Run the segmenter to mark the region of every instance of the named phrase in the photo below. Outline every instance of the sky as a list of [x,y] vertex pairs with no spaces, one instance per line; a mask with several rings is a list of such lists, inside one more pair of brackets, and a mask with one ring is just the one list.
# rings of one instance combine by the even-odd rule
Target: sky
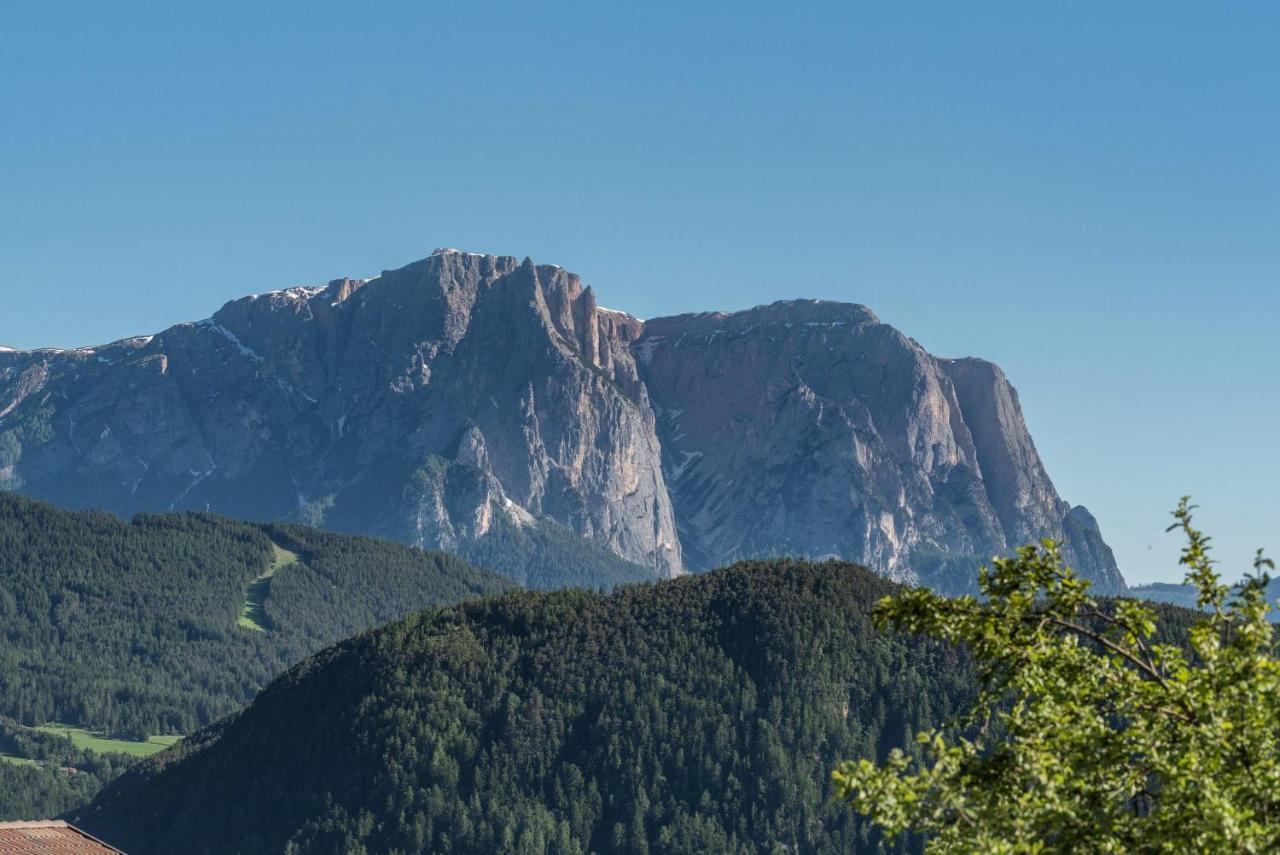
[[396,268],[445,245],[560,264],[582,275],[604,304],[644,317],[811,297],[864,303],[938,356],[978,355],[1000,363],[1018,390],[1034,439],[1061,494],[1093,510],[1130,583],[1180,580],[1177,536],[1163,532],[1179,496],[1192,494],[1228,577],[1238,577],[1260,545],[1280,553],[1280,374],[1274,339],[1280,316],[1280,7],[1265,3],[508,3],[41,3],[0,2],[0,344],[23,348],[96,344],[207,316],[235,296]]

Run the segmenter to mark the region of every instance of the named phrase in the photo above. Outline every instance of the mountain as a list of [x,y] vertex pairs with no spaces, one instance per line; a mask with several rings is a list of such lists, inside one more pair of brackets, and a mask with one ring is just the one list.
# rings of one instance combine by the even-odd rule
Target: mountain
[[[1156,582],[1130,587],[1128,593],[1132,597],[1156,603],[1166,603],[1189,609],[1197,609],[1198,590],[1194,586],[1186,584]],[[1272,609],[1267,618],[1273,623],[1280,623],[1280,579],[1271,579],[1267,586],[1265,599],[1272,604]]]
[[150,734],[190,733],[244,706],[258,690],[291,665],[335,641],[418,610],[511,589],[511,582],[443,553],[426,553],[403,545],[285,525],[253,525],[204,514],[137,515],[130,523],[104,512],[69,512],[13,494],[0,494],[0,621],[5,637],[0,649],[0,714],[27,726],[59,722],[141,739]]
[[1016,392],[996,365],[977,359],[939,360],[862,306],[814,301],[785,302],[741,312],[680,316],[649,321],[637,346],[644,378],[659,416],[659,433],[686,558],[693,567],[715,566],[740,557],[784,553],[852,557],[901,581],[924,582],[944,590],[967,590],[978,560],[1049,535],[1068,544],[1068,561],[1105,593],[1123,590],[1123,581],[1090,513],[1082,507],[1072,508],[1056,494],[1023,421]]
[[810,300],[784,302],[745,311],[642,320],[598,305],[594,291],[562,267],[439,249],[430,257],[371,279],[345,279],[235,300],[205,320],[91,349],[0,352],[0,486],[73,507],[99,506],[124,514],[145,510],[206,509],[246,519],[289,519],[482,557],[523,584],[607,584],[708,569],[742,558],[786,554],[837,556],[862,562],[901,581],[922,581],[948,591],[970,590],[975,562],[1044,535],[1066,540],[1069,561],[1104,593],[1123,590],[1123,581],[1090,513],[1058,497],[1023,422],[1016,394],[997,366],[976,359],[940,360],[861,306]]
[[782,562],[742,564],[729,569],[605,594],[584,591],[520,592],[422,614],[340,644],[301,664],[264,690],[247,709],[125,773],[72,821],[133,853],[268,852],[643,852],[874,851],[875,836],[849,809],[831,803],[830,767],[843,756],[878,756],[966,705],[974,688],[966,658],[934,640],[878,632],[868,616],[872,605],[896,585],[848,564]]

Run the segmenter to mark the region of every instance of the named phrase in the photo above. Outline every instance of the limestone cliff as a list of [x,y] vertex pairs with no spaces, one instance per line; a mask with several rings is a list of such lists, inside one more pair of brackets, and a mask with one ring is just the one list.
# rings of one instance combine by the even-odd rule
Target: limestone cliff
[[1057,496],[1027,432],[1014,390],[997,367],[981,360],[939,360],[862,306],[812,300],[784,302],[731,314],[715,313],[658,319],[648,322],[636,348],[658,419],[667,482],[672,495],[687,565],[698,570],[761,554],[833,555],[860,561],[902,581],[922,581],[951,592],[968,588],[976,562],[1044,536],[1067,540],[1071,562],[1105,591],[1122,590],[1123,581],[1087,510],[1074,511]]
[[[861,306],[815,301],[780,303],[739,313],[684,316],[645,321],[597,305],[594,292],[561,267],[448,249],[372,279],[346,279],[233,300],[206,320],[92,349],[0,351],[0,485],[73,507],[93,505],[119,512],[194,508],[259,519],[287,518],[455,550],[535,528],[541,544],[567,542],[546,528],[573,534],[657,578],[715,566],[742,557],[782,553],[846,556],[899,578],[959,591],[968,587],[976,560],[1043,535],[1066,537],[1076,566],[1108,591],[1124,585],[1090,514],[1059,499],[1026,432],[1015,393],[997,367],[979,360],[938,360]],[[545,584],[556,583],[552,569],[534,574]]]

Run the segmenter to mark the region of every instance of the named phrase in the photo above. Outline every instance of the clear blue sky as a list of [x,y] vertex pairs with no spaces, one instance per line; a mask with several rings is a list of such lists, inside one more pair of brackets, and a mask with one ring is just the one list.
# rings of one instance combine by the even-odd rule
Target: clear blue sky
[[582,274],[606,304],[647,316],[812,296],[866,303],[939,356],[980,355],[1001,363],[1019,390],[1035,439],[1062,494],[1095,510],[1129,580],[1177,579],[1177,539],[1161,532],[1178,495],[1193,493],[1233,575],[1260,544],[1280,550],[1280,374],[1274,337],[1280,322],[1280,8],[1268,3],[638,4],[327,3],[180,4],[11,2],[0,6],[0,342],[22,347],[97,343],[204,316],[237,295],[395,268],[444,244],[559,263]]

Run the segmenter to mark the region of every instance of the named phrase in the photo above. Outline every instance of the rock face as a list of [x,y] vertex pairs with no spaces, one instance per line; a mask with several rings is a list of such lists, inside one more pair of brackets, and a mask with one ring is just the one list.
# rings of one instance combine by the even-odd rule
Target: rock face
[[456,550],[505,530],[551,523],[665,577],[746,557],[776,554],[835,555],[865,563],[896,578],[961,591],[970,586],[975,561],[1045,535],[1066,539],[1073,564],[1105,591],[1122,590],[1123,582],[1090,514],[1059,499],[1026,432],[1015,392],[995,365],[977,360],[938,360],[862,306],[816,301],[787,302],[731,314],[691,315],[645,321],[598,306],[592,289],[562,267],[441,249],[428,258],[366,281],[346,279],[232,301],[207,320],[96,348],[0,352],[0,485],[72,507],[99,506],[125,514],[144,510],[205,509],[255,519],[286,518]]
[[939,360],[863,306],[816,301],[783,302],[742,312],[689,315],[648,321],[636,349],[658,418],[667,483],[672,494],[687,565],[698,570],[761,554],[786,553],[853,558],[903,581],[922,581],[951,592],[967,588],[976,561],[1048,535],[1067,542],[1071,563],[1106,591],[1123,590],[1123,582],[1092,518],[1084,508],[1072,509],[1055,493],[1024,424],[1016,393],[997,366],[977,359]]

